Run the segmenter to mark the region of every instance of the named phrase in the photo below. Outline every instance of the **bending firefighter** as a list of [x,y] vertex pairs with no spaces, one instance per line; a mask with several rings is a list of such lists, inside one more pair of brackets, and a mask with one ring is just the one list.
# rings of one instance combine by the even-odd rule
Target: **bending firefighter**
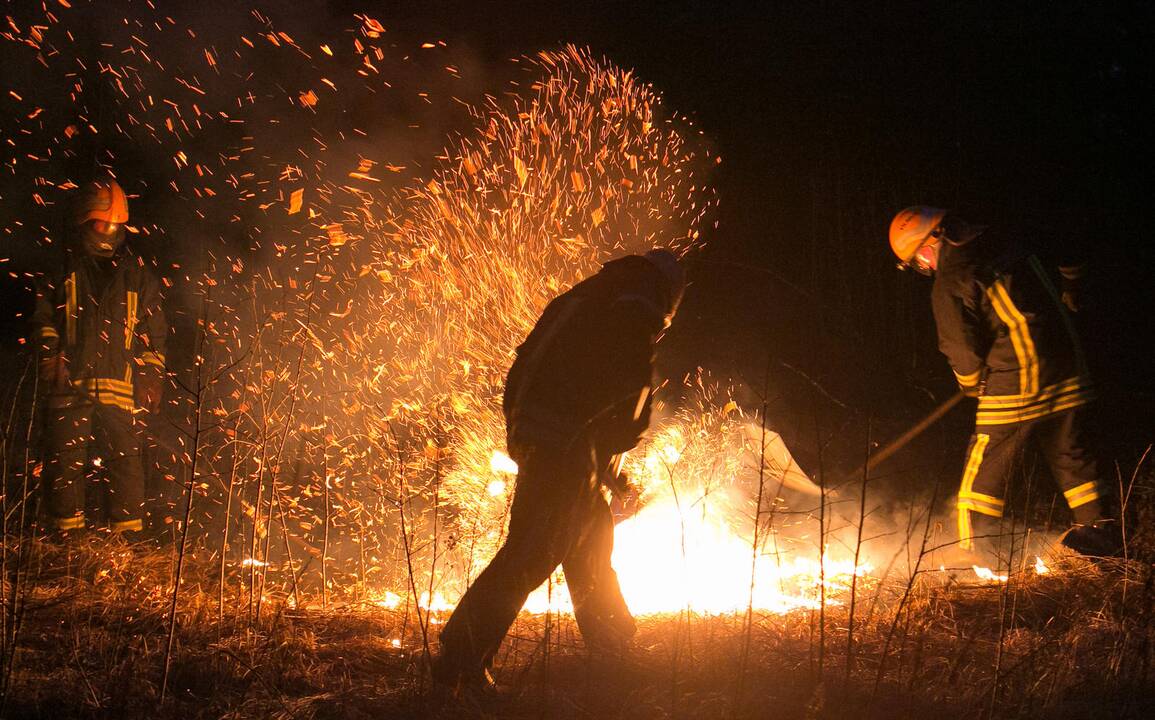
[[109,481],[104,501],[111,530],[119,532],[143,529],[144,478],[134,411],[157,411],[161,397],[167,328],[160,306],[158,281],[124,242],[128,208],[124,192],[114,180],[89,183],[78,190],[70,216],[63,263],[39,279],[32,331],[40,349],[40,382],[46,388],[47,450],[45,473],[50,513],[57,529],[67,531],[85,528],[86,489],[85,468],[93,439],[101,439],[99,455]]
[[488,671],[505,634],[531,592],[544,582],[559,564],[563,567],[577,622],[587,646],[620,650],[636,630],[610,562],[613,545],[613,520],[600,484],[619,492],[625,483],[617,475],[615,457],[634,447],[649,424],[654,343],[675,313],[685,284],[676,257],[663,249],[610,261],[599,272],[552,301],[522,345],[509,372],[504,395],[508,451],[519,466],[507,538],[501,549],[464,595],[440,635],[440,654],[434,664],[434,679],[444,687],[485,689],[493,684]]
[[1083,438],[1083,411],[1095,396],[1071,315],[1079,266],[1061,266],[1057,284],[1036,256],[983,226],[975,225],[945,210],[917,205],[899,212],[890,225],[890,245],[903,264],[933,277],[932,302],[941,351],[947,358],[963,391],[978,399],[974,433],[970,441],[957,502],[959,544],[965,550],[976,550],[976,540],[999,536],[1008,483],[1029,439],[1038,445],[1072,512],[1074,524],[1061,541],[1076,551],[1093,556],[1117,553],[1121,541],[1118,528],[1105,508],[1106,488]]

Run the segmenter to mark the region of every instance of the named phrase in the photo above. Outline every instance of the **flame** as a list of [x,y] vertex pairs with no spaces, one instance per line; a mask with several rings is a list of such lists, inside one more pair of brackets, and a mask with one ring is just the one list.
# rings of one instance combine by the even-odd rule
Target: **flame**
[[1006,574],[996,574],[992,569],[976,565],[973,565],[972,568],[978,578],[988,582],[1007,582],[1010,577]]
[[1034,567],[1036,574],[1040,575],[1044,575],[1049,573],[1050,571],[1049,567],[1045,564],[1041,557],[1036,556],[1036,561]]
[[849,588],[849,577],[869,573],[869,566],[854,567],[853,561],[835,561],[825,557],[825,573],[819,559],[805,557],[794,551],[780,553],[774,548],[761,551],[754,559],[751,541],[735,532],[730,521],[716,505],[704,511],[680,512],[672,497],[650,505],[618,527],[613,562],[629,607],[637,614],[651,614],[686,609],[707,613],[725,613],[743,610],[750,604],[756,609],[779,613],[820,606],[822,578],[825,574],[827,594]]
[[[733,530],[731,521],[717,507],[682,513],[672,497],[648,505],[634,517],[616,526],[613,562],[627,605],[635,615],[652,615],[686,610],[706,614],[723,614],[744,611],[748,605],[761,611],[782,614],[821,606],[824,575],[827,605],[840,605],[839,594],[849,591],[851,577],[868,575],[872,568],[867,564],[854,565],[852,560],[806,557],[795,551],[762,551],[753,561],[751,541]],[[529,613],[572,612],[572,605],[564,586],[564,577],[559,574],[532,594],[523,609]]]
[[402,597],[396,593],[389,591],[385,591],[376,597],[369,601],[376,606],[391,610],[400,607],[402,602]]

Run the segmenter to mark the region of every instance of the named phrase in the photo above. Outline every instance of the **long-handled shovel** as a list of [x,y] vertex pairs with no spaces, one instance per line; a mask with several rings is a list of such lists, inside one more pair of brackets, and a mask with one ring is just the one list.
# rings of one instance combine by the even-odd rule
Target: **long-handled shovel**
[[961,401],[966,396],[964,392],[960,390],[937,407],[905,432],[869,456],[868,460],[849,476],[850,478],[861,477],[864,473],[868,473],[912,441],[941,419]]

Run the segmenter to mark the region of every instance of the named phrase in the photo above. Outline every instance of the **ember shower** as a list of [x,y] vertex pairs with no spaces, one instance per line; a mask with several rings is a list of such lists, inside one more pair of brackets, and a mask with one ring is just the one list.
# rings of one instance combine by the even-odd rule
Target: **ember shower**
[[[116,23],[91,24],[83,3],[63,4],[9,19],[3,38],[20,46],[27,61],[19,86],[8,89],[4,136],[20,140],[6,151],[5,203],[32,208],[4,229],[53,241],[53,219],[70,190],[98,165],[109,167],[134,196],[133,243],[161,259],[178,350],[170,362],[177,381],[166,418],[179,429],[154,431],[165,475],[193,490],[192,533],[201,547],[220,554],[225,589],[253,606],[281,593],[400,602],[402,596],[453,600],[494,551],[503,534],[512,486],[500,408],[504,376],[518,345],[548,300],[613,257],[659,244],[691,253],[716,204],[708,172],[717,161],[695,123],[664,106],[660,92],[611,61],[573,46],[513,60],[501,72],[513,77],[488,94],[457,98],[464,71],[438,40],[408,41],[369,16],[307,39],[257,11],[228,31],[185,24],[146,4]],[[761,608],[803,607],[816,570],[792,566],[777,546],[762,549],[776,590],[749,590],[750,543],[734,526],[753,527],[749,469],[763,457],[749,419],[717,387],[697,381],[686,407],[665,409],[666,419],[626,464],[652,504],[620,529],[621,562],[630,563],[630,537],[670,531],[683,550],[674,577],[689,570],[686,543],[702,545],[731,574],[696,584],[725,588],[725,598],[673,597],[671,607],[642,602],[648,612],[690,605],[713,611],[745,606],[747,590]],[[825,571],[829,583],[854,571],[853,564]],[[798,472],[781,452],[774,471]],[[801,587],[785,588],[784,577],[809,578]],[[427,158],[413,158],[433,134]]]

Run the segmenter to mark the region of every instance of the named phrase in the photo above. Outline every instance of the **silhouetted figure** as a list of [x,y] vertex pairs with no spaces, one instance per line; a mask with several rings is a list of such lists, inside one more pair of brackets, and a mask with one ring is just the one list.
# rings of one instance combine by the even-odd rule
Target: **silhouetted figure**
[[434,680],[447,687],[492,688],[489,668],[505,634],[532,591],[545,582],[559,564],[563,567],[578,626],[586,643],[620,649],[636,630],[610,561],[613,547],[613,518],[599,484],[616,485],[616,457],[637,445],[650,420],[654,343],[675,313],[684,288],[684,276],[675,257],[666,250],[653,250],[643,256],[628,256],[605,264],[599,272],[552,301],[520,348],[508,376],[503,400],[509,454],[519,465],[506,542],[466,592],[440,635],[440,653],[434,664]]

